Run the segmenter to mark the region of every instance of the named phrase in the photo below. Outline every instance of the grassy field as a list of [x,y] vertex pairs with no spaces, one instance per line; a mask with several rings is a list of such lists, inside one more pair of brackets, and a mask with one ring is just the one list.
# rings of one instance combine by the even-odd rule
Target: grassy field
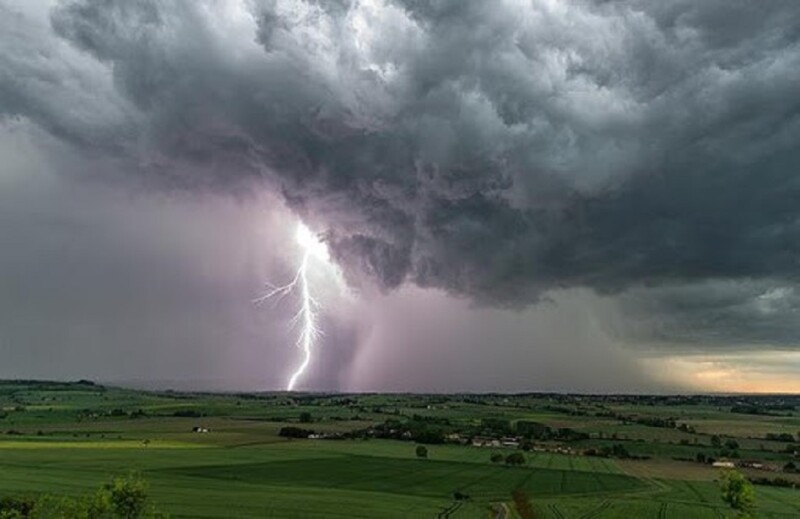
[[[746,416],[728,412],[717,402],[682,406],[548,395],[501,396],[325,395],[153,393],[85,384],[0,382],[0,497],[49,493],[76,495],[92,491],[112,476],[138,470],[149,483],[151,499],[174,517],[483,517],[517,517],[510,493],[520,489],[530,498],[537,517],[574,518],[716,518],[734,515],[720,496],[717,468],[692,461],[698,452],[717,456],[722,448],[713,446],[712,435],[738,442],[737,459],[759,460],[771,470],[741,469],[749,476],[797,480],[797,474],[778,472],[783,465],[796,458],[784,442],[765,439],[767,434],[800,434],[797,414],[789,409],[780,416]],[[467,434],[485,434],[487,419],[514,426],[525,421],[583,432],[587,436],[569,440],[552,438],[532,443],[532,449],[463,445]],[[407,423],[425,424],[451,435],[461,432],[461,442],[427,444],[427,459],[418,459],[415,450],[419,443],[406,439],[378,439],[371,432],[382,424],[401,429]],[[800,490],[758,485],[756,491],[758,517],[800,517]],[[281,427],[303,427],[328,436],[346,435],[348,439],[290,439],[280,436]],[[490,454],[523,453],[525,462],[520,467],[490,462]],[[586,456],[584,451],[622,445],[630,456]],[[642,418],[677,418],[675,427],[644,426]],[[192,432],[197,426],[209,432]]]

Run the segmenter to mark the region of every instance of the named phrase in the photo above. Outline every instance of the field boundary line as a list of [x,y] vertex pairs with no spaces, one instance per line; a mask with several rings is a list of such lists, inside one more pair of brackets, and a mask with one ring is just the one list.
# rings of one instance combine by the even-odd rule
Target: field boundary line
[[548,507],[555,516],[559,519],[566,519],[562,512],[561,511],[554,502],[550,504],[548,504]]
[[579,519],[590,519],[595,517],[600,514],[611,506],[613,504],[608,500],[603,500],[601,504],[595,507],[584,514]]
[[529,469],[529,474],[525,476],[520,485],[521,487],[525,487],[530,479],[536,474],[535,470],[533,469]]
[[595,481],[597,483],[598,487],[604,491],[607,491],[608,489],[607,485],[603,482],[601,476],[600,478],[600,473],[592,472],[591,473],[592,477]]
[[771,499],[777,502],[799,511],[800,511],[800,507],[797,503],[792,501],[786,500],[782,497],[778,497],[774,494],[767,492],[767,496]]
[[471,480],[464,485],[457,488],[460,490],[466,490],[477,484],[490,478],[500,473],[505,468],[501,467],[493,467],[495,470],[489,472],[477,478]]
[[701,503],[705,504],[709,504],[708,500],[702,495],[698,489],[687,480],[683,481],[685,487],[687,487],[693,495],[699,499]]
[[463,505],[463,501],[455,501],[454,499],[453,503],[437,514],[437,519],[446,519],[450,517],[454,513]]

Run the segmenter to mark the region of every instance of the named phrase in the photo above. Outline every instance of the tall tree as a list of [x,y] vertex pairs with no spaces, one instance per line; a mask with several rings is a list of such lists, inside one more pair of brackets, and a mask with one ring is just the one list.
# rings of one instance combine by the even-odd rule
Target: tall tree
[[738,471],[733,470],[722,473],[720,480],[720,486],[722,493],[722,499],[734,509],[744,514],[751,514],[755,509],[755,492],[751,483]]

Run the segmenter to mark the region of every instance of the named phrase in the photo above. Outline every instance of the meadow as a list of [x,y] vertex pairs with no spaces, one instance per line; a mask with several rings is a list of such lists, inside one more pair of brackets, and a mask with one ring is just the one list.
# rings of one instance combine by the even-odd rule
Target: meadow
[[[8,381],[0,384],[0,497],[51,494],[78,495],[92,490],[112,476],[137,471],[148,481],[150,498],[173,517],[500,517],[519,517],[511,492],[523,492],[537,517],[568,518],[625,518],[638,517],[715,518],[733,516],[716,483],[721,469],[697,458],[731,459],[747,477],[787,483],[755,486],[758,517],[790,518],[800,516],[800,477],[789,468],[796,458],[800,420],[793,400],[781,396],[778,402],[748,396],[728,401],[719,396],[655,400],[648,397],[599,397],[567,395],[302,395],[281,393],[225,394],[141,391],[97,385],[89,382],[59,383]],[[759,410],[778,409],[764,414],[731,413],[742,399]],[[520,453],[525,461],[515,464],[502,462],[511,453]],[[287,428],[301,431],[300,437],[287,437]],[[426,457],[416,452],[424,444]]]

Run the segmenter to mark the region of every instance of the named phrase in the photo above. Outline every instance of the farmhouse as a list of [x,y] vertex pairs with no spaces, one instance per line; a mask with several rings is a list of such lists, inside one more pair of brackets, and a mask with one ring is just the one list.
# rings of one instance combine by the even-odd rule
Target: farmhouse
[[479,447],[500,447],[500,441],[496,439],[492,438],[484,437],[474,437],[471,442],[472,446]]

